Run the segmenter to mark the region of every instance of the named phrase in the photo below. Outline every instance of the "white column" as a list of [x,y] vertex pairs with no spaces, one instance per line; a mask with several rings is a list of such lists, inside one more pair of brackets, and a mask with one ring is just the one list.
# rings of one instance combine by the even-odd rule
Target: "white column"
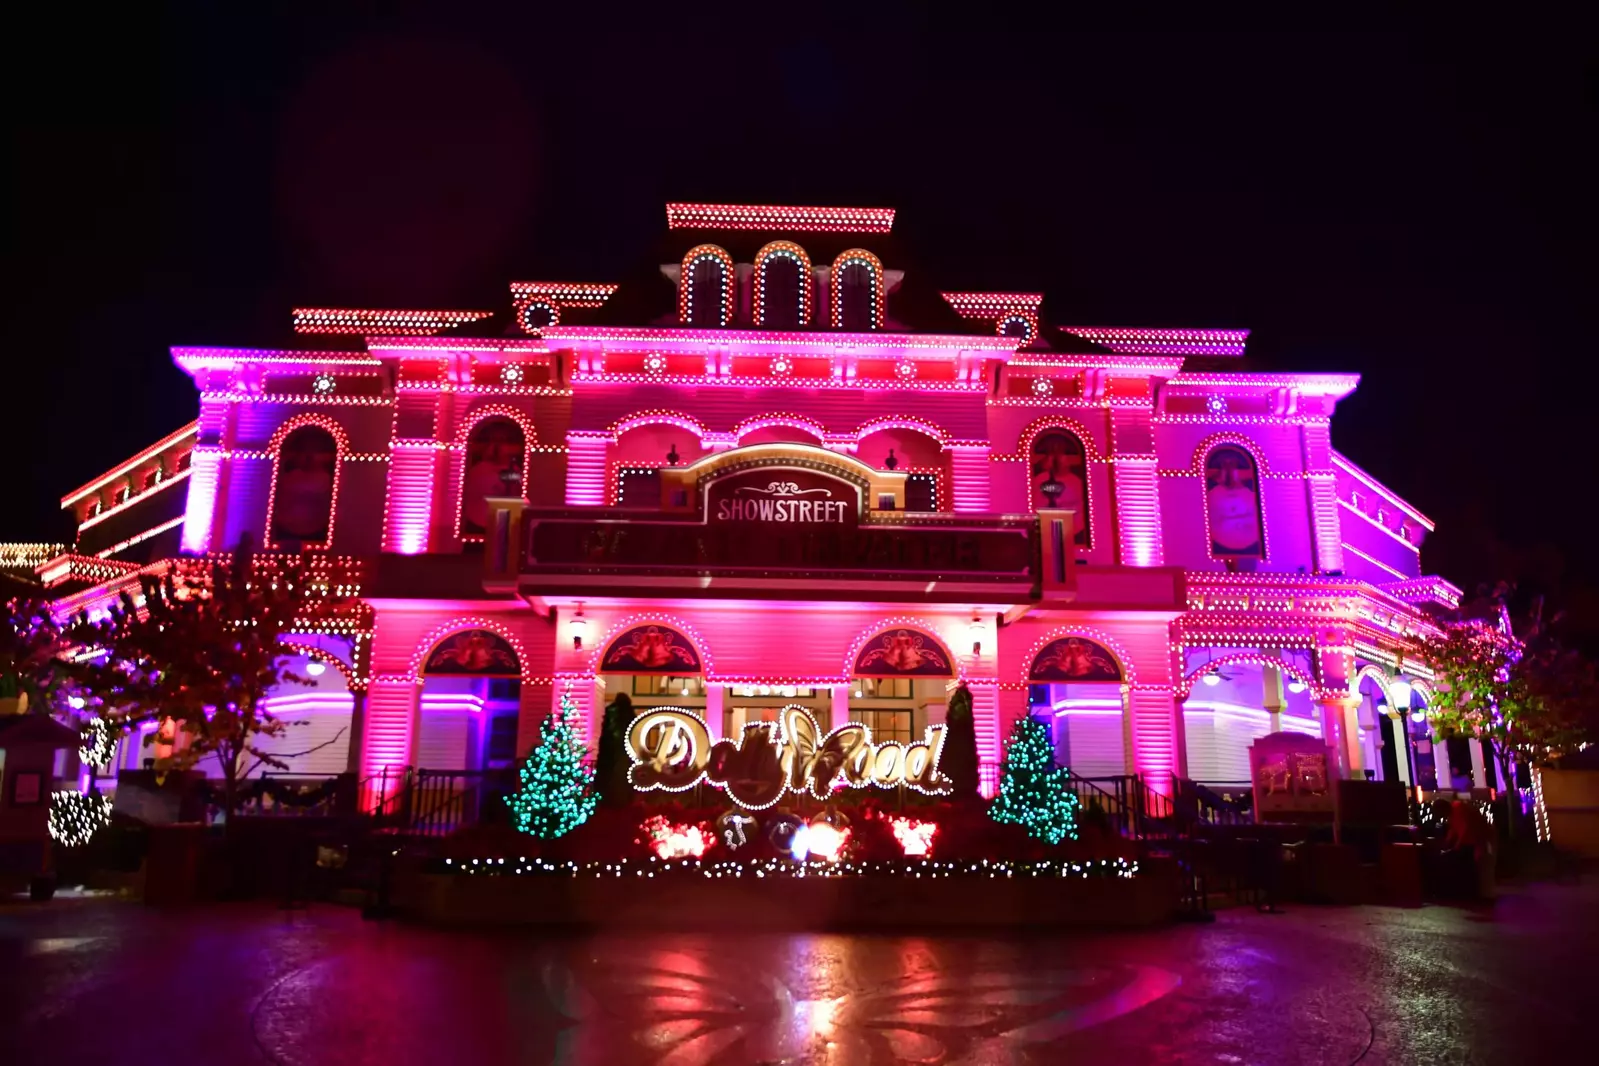
[[1480,741],[1474,738],[1468,741],[1471,759],[1471,771],[1473,787],[1485,789],[1487,785],[1487,780],[1483,749]]
[[1432,743],[1432,748],[1435,766],[1435,772],[1440,790],[1453,790],[1453,769],[1450,764],[1447,742],[1436,738]]
[[831,702],[830,721],[825,728],[829,731],[849,722],[849,701],[850,688],[848,684],[831,686]]
[[705,716],[710,735],[715,741],[723,736],[725,716],[725,701],[726,685],[707,683],[705,689],[706,701]]

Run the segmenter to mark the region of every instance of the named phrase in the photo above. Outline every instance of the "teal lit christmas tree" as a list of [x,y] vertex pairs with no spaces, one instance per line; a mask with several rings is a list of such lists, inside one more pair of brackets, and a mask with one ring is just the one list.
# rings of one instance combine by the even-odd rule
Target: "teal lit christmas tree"
[[1020,825],[1032,836],[1052,844],[1077,837],[1076,818],[1078,799],[1067,787],[1068,770],[1056,767],[1047,729],[1041,722],[1028,716],[1017,721],[1007,742],[998,792],[990,807],[990,815],[995,821]]
[[593,787],[593,769],[584,760],[586,752],[573,731],[569,719],[575,708],[563,691],[559,711],[546,719],[541,728],[540,741],[520,768],[521,786],[509,800],[517,829],[546,841],[561,837],[586,821],[594,812],[598,798]]

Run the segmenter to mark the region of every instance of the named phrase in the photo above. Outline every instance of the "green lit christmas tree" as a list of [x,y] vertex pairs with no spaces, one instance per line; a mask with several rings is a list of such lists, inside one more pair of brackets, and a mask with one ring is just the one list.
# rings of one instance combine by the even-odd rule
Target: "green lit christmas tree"
[[517,829],[546,841],[560,837],[584,823],[594,812],[598,798],[593,787],[593,769],[584,761],[586,752],[568,721],[575,708],[563,691],[559,711],[546,719],[541,728],[540,741],[520,768],[521,786],[509,800]]
[[1068,770],[1056,767],[1047,729],[1041,722],[1027,715],[1017,721],[1007,741],[998,792],[988,811],[995,821],[1020,825],[1032,836],[1052,844],[1077,837],[1076,818],[1078,799],[1067,787]]

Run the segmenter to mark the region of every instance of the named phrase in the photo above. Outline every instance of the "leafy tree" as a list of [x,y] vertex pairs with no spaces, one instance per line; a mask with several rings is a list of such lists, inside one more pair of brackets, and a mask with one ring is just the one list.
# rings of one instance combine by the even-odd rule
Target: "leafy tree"
[[51,611],[48,602],[37,598],[23,596],[9,599],[0,604],[0,698],[16,699],[27,698],[23,709],[46,714],[49,710],[49,694],[78,672],[72,663],[62,658],[69,647],[66,636]]
[[601,802],[608,807],[625,806],[633,795],[627,776],[630,762],[626,750],[626,736],[634,717],[634,711],[629,696],[625,693],[619,693],[604,711],[595,766],[595,780]]
[[974,801],[979,797],[979,762],[974,722],[972,693],[965,682],[961,682],[951,697],[946,712],[946,735],[939,768],[952,782],[952,799]]
[[1461,736],[1491,742],[1502,781],[1512,781],[1510,763],[1513,755],[1528,763],[1544,762],[1573,749],[1585,739],[1582,718],[1596,696],[1592,665],[1545,639],[1532,649],[1502,628],[1477,620],[1449,624],[1422,644],[1421,656],[1440,681],[1427,717],[1439,737]]
[[1077,839],[1076,818],[1078,799],[1067,787],[1068,770],[1056,767],[1047,729],[1030,715],[1017,720],[1007,741],[998,792],[989,809],[990,816],[994,821],[1021,825],[1033,837],[1055,844],[1067,838]]
[[171,563],[163,574],[143,577],[139,602],[127,593],[104,621],[79,620],[70,632],[79,644],[104,649],[87,683],[102,705],[111,730],[122,733],[147,720],[172,723],[173,752],[157,761],[159,769],[189,769],[214,756],[222,774],[222,810],[231,817],[236,807],[240,781],[262,765],[286,770],[288,754],[272,754],[263,742],[282,735],[291,724],[272,714],[265,700],[284,683],[310,684],[310,680],[290,672],[281,636],[343,601],[341,595],[313,575],[306,558],[252,557],[245,542],[230,558]]
[[541,727],[540,740],[520,768],[521,787],[509,800],[517,829],[546,841],[561,837],[586,821],[594,812],[598,797],[593,787],[594,771],[585,761],[585,750],[576,736],[568,719],[575,708],[563,691],[559,711],[546,718]]

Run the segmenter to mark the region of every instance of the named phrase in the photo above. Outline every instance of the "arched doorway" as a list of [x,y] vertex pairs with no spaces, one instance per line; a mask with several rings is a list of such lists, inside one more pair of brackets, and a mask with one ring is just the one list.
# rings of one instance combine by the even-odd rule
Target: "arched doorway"
[[957,677],[956,659],[942,640],[926,629],[911,625],[897,625],[878,629],[855,649],[847,695],[847,720],[868,726],[874,742],[896,741],[907,744],[922,739],[928,726],[943,724],[950,686]]
[[1298,732],[1321,739],[1322,726],[1315,700],[1315,678],[1307,649],[1270,649],[1275,655],[1257,648],[1229,647],[1186,648],[1182,686],[1184,730],[1189,778],[1212,787],[1243,788],[1250,782],[1249,749],[1255,740],[1275,732]]
[[669,708],[693,712],[706,720],[713,732],[721,726],[714,709],[709,706],[709,690],[705,680],[705,663],[699,648],[681,629],[665,621],[641,620],[625,624],[607,643],[595,662],[597,701],[601,708],[596,714],[594,735],[598,735],[599,720],[603,718],[604,709],[623,697],[635,714],[644,709]]
[[1129,772],[1127,725],[1124,694],[1126,674],[1117,656],[1102,644],[1082,636],[1064,634],[1046,643],[1030,660],[1028,674],[1030,713],[1049,727],[1058,763],[1076,776],[1086,778],[1119,776]]
[[515,761],[522,664],[516,648],[504,635],[486,628],[471,628],[454,631],[434,644],[422,660],[420,671],[422,682],[416,737],[412,751],[411,765],[430,771],[484,771],[508,769]]

